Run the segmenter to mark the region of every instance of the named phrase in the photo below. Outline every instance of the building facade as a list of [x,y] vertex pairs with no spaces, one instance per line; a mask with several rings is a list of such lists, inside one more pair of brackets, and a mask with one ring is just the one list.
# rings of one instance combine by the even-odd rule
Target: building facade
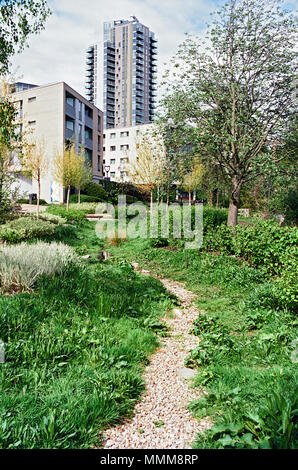
[[103,171],[105,177],[109,177],[111,181],[126,182],[130,180],[129,175],[129,164],[135,162],[137,157],[137,145],[143,136],[141,135],[150,134],[154,124],[143,124],[143,125],[124,127],[118,127],[104,130],[103,141]]
[[122,20],[104,23],[103,64],[103,96],[104,128],[127,127],[152,122],[156,103],[157,41],[153,32],[147,27],[140,23],[135,16],[130,20]]
[[[95,106],[65,83],[61,82],[44,86],[24,87],[12,95],[23,130],[29,130],[30,139],[37,141],[43,141],[45,145],[45,151],[49,162],[47,174],[42,180],[41,189],[41,198],[49,202],[64,202],[64,189],[54,181],[53,174],[55,154],[63,151],[65,144],[72,142],[85,149],[86,158],[93,167],[93,180],[98,181],[102,179],[103,146],[102,137],[103,113]],[[20,174],[19,184],[21,192],[31,193],[37,193],[37,183]]]

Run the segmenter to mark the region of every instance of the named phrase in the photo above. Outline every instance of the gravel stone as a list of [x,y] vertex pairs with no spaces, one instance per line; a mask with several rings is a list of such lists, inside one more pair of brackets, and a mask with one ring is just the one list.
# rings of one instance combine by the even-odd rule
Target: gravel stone
[[[201,397],[203,393],[190,387],[188,381],[184,378],[193,378],[195,371],[185,368],[184,361],[190,351],[198,346],[199,338],[189,333],[193,323],[200,313],[193,305],[196,296],[189,291],[180,283],[166,279],[160,279],[166,288],[181,300],[181,309],[173,309],[173,318],[164,318],[170,330],[170,335],[162,340],[159,349],[151,356],[149,365],[145,371],[144,377],[146,384],[146,391],[141,400],[135,407],[132,419],[124,421],[120,424],[105,431],[103,439],[103,448],[114,449],[191,449],[191,443],[195,440],[197,433],[203,432],[211,427],[212,423],[208,418],[198,420],[185,408],[191,401]],[[159,427],[153,423],[165,423]],[[148,275],[148,271],[142,270],[143,274]],[[139,433],[141,428],[144,433]]]

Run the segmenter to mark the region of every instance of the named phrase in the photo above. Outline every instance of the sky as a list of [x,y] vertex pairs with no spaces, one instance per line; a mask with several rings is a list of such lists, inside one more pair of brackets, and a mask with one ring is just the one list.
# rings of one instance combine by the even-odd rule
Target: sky
[[[36,36],[32,36],[29,41],[29,47],[21,54],[14,57],[12,61],[12,68],[13,76],[22,81],[39,85],[43,85],[55,82],[64,81],[84,96],[85,55],[85,51],[88,46],[96,42],[101,42],[103,37],[103,22],[121,19],[128,19],[133,15],[154,32],[158,40],[158,80],[160,81],[164,70],[167,69],[165,65],[175,53],[179,44],[183,42],[186,33],[203,35],[211,13],[225,0],[47,0],[53,13],[47,21],[45,30]],[[289,0],[288,7],[293,10],[296,2]]]
[[202,33],[206,27],[206,23],[209,19],[210,12],[214,10],[221,0],[48,0],[52,13],[46,24],[46,28],[40,35],[31,37],[29,41],[29,47],[21,54],[14,57],[12,61],[12,71],[16,77],[22,81],[38,85],[42,85],[54,82],[64,81],[84,96],[85,54],[86,48],[91,44],[102,41],[103,35],[103,22],[120,19],[128,19],[133,15],[137,17],[139,21],[150,28],[155,33],[158,40],[158,79],[160,80],[163,72],[166,68],[164,64],[175,54],[177,47],[185,39],[185,33]]

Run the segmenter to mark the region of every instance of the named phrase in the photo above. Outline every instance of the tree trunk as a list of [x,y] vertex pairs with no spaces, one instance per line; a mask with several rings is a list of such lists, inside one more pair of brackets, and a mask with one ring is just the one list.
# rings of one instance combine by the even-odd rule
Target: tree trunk
[[39,217],[39,213],[40,199],[40,188],[41,184],[40,183],[40,176],[38,179],[38,188],[37,203],[37,217]]
[[217,191],[217,189],[213,189],[215,190],[211,190],[210,199],[210,205],[214,206],[213,207],[215,206],[215,202]]
[[69,202],[70,190],[70,186],[68,186],[67,193],[67,212],[69,209]]
[[80,204],[80,195],[81,191],[79,188],[78,193],[78,204]]
[[153,190],[151,190],[150,193],[150,212],[152,215],[153,209]]
[[238,211],[240,203],[240,196],[242,185],[243,184],[241,178],[240,180],[237,176],[232,178],[232,191],[231,195],[228,216],[228,226],[233,226],[234,228],[237,224],[238,218]]
[[191,192],[189,192],[189,205],[191,205]]

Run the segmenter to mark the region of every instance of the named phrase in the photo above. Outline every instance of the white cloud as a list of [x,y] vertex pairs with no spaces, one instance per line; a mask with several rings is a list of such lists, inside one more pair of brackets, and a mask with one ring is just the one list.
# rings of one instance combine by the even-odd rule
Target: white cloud
[[118,19],[129,19],[129,16],[134,15],[144,24],[154,31],[159,42],[158,47],[158,69],[160,78],[164,69],[164,64],[175,54],[177,47],[183,40],[186,32],[199,33],[215,6],[215,0],[73,0],[48,0],[53,13],[46,25],[46,29],[39,36],[35,36],[30,39],[30,47],[20,55],[14,57],[12,64],[13,71],[18,67],[17,75],[21,75],[23,81],[40,85],[63,80],[79,92],[84,94],[85,49],[91,44],[102,40],[103,32],[103,22]]

